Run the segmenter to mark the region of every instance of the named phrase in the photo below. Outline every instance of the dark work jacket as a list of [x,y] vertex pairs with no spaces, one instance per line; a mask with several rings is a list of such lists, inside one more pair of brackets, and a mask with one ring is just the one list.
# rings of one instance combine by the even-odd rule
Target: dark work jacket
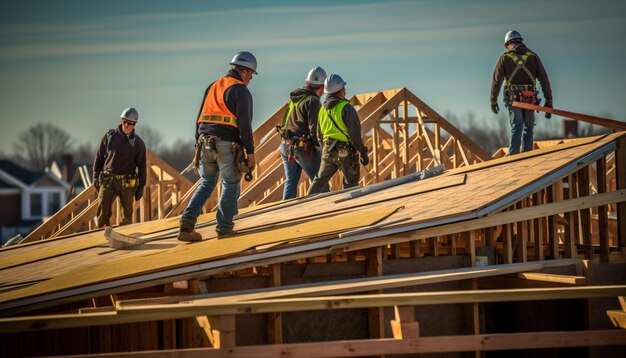
[[304,87],[295,90],[290,93],[290,100],[295,103],[307,96],[310,96],[310,99],[303,100],[292,112],[288,119],[284,129],[290,131],[292,136],[300,137],[302,136],[309,137],[315,146],[319,146],[316,136],[318,121],[318,117],[321,106],[320,100],[314,90],[309,87]]
[[[342,109],[342,117],[346,127],[352,146],[359,152],[363,154],[367,153],[367,149],[363,143],[362,139],[360,119],[354,107],[349,103]],[[332,94],[327,96],[323,106],[327,109],[331,109],[343,99],[338,96]],[[317,136],[319,142],[322,143],[323,137],[318,125]]]
[[[196,126],[196,139],[202,134],[214,135],[224,140],[238,143],[243,145],[247,153],[254,154],[254,144],[252,128],[252,119],[253,105],[252,96],[246,85],[235,84],[225,91],[224,98],[227,108],[235,115],[237,123],[237,128],[228,125],[213,123],[201,123]],[[196,120],[199,118],[206,97],[213,83],[206,89]],[[231,77],[241,80],[239,73],[234,70],[230,70],[226,77]]]
[[[495,67],[491,84],[490,98],[492,103],[496,101],[498,93],[505,78],[509,78],[512,84],[525,85],[530,84],[534,85],[533,81],[523,69],[518,70],[514,78],[510,79],[510,75],[517,66],[513,60],[505,54],[513,51],[516,55],[521,56],[529,50],[522,42],[512,50],[506,51],[499,59]],[[534,55],[529,57],[525,65],[537,80],[540,82],[544,97],[548,100],[552,101],[552,92],[550,82],[546,71],[539,56],[533,51]]]
[[[124,135],[120,124],[110,139],[110,142],[107,149],[107,141],[108,134],[105,134],[101,142],[95,157],[93,166],[94,182],[101,172],[109,172],[115,174],[137,174],[139,182],[139,187],[143,188],[146,183],[146,147],[142,139],[136,134],[134,128],[129,136]],[[134,147],[131,146],[130,139],[134,137]]]

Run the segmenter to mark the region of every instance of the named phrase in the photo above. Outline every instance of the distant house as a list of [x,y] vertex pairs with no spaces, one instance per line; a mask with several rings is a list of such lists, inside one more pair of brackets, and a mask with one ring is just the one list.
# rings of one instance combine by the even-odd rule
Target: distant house
[[33,172],[9,160],[0,160],[0,238],[3,243],[10,238],[18,234],[25,235],[49,216],[53,214],[66,204],[69,184],[50,173],[44,172]]
[[63,155],[60,162],[53,161],[46,171],[70,185],[69,200],[92,184],[92,180],[93,174],[92,170],[93,164],[92,162],[86,163],[74,163],[72,155]]

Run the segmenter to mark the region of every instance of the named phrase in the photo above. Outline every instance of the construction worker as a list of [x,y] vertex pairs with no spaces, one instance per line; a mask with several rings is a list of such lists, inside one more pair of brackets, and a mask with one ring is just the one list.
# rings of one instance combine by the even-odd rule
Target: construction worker
[[216,215],[217,223],[216,230],[218,238],[232,235],[234,226],[233,218],[238,212],[237,204],[241,189],[242,172],[247,171],[255,165],[252,125],[252,96],[247,87],[252,79],[253,74],[257,74],[257,60],[253,54],[244,51],[236,54],[230,62],[231,68],[227,75],[213,82],[207,89],[196,122],[196,156],[193,164],[198,168],[201,178],[201,182],[181,216],[178,240],[188,242],[199,241],[203,238],[194,229],[198,216],[217,184],[218,175],[221,176],[221,194]]
[[323,106],[319,112],[317,136],[319,141],[323,143],[322,159],[320,168],[312,183],[307,195],[321,192],[324,187],[339,169],[343,174],[343,188],[352,187],[358,185],[359,175],[359,158],[357,152],[360,153],[360,163],[365,166],[369,163],[368,150],[363,143],[361,135],[361,127],[359,118],[355,109],[346,98],[345,82],[338,74],[331,74],[326,80],[324,86],[324,92],[328,94]]
[[[310,69],[306,78],[305,87],[291,91],[289,107],[286,112],[280,132],[283,140],[279,146],[285,172],[285,178],[283,200],[295,198],[298,185],[303,168],[311,181],[320,169],[321,153],[320,145],[317,139],[317,128],[318,116],[321,105],[320,98],[324,90],[324,82],[327,76],[325,71],[320,66]],[[330,191],[327,184],[322,191]]]
[[[492,111],[497,114],[499,110],[497,102],[497,95],[504,80],[504,100],[509,112],[511,130],[510,145],[508,155],[518,154],[522,143],[524,152],[532,150],[533,146],[533,128],[535,124],[534,111],[511,106],[513,101],[523,102],[538,105],[540,102],[535,85],[536,80],[540,81],[545,99],[544,107],[552,107],[552,90],[546,71],[538,55],[527,48],[519,31],[512,30],[506,33],[504,40],[504,45],[507,50],[499,59],[494,70],[490,95]],[[551,118],[550,114],[546,113],[545,118]]]
[[146,182],[146,147],[143,141],[135,132],[135,128],[138,121],[138,113],[136,109],[131,107],[124,110],[121,115],[121,124],[115,129],[110,129],[103,138],[95,157],[93,167],[93,180],[97,193],[97,198],[99,206],[97,212],[97,223],[99,227],[110,226],[111,206],[118,196],[123,210],[119,226],[130,224],[132,220],[133,200],[137,201],[141,199]]

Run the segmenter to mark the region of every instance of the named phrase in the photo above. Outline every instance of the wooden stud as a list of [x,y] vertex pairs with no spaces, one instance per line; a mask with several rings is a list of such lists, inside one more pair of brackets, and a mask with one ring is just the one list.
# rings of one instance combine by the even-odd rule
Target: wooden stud
[[[580,227],[581,237],[583,241],[585,256],[588,259],[593,259],[593,251],[591,235],[591,230],[590,209],[579,209]],[[588,167],[583,167],[576,173],[577,179],[579,197],[585,197],[589,196],[589,171]]]
[[[517,238],[516,242],[517,262],[527,262],[527,237],[528,233],[527,228],[526,221],[521,221],[517,223]],[[522,209],[526,207],[526,200],[524,199],[516,204],[518,209]]]
[[[543,218],[539,218],[533,220],[534,228],[534,260],[543,260],[543,246],[544,222],[545,222]],[[533,206],[538,206],[542,204],[541,201],[543,191],[533,194]]]
[[[626,189],[626,137],[621,137],[618,143],[618,148],[615,154],[616,182],[616,190]],[[617,228],[618,246],[624,255],[625,252],[626,244],[626,203],[622,202],[617,204]]]
[[[375,308],[368,308],[369,338],[384,338],[384,313],[382,307],[377,307]],[[367,257],[367,277],[382,276],[383,272],[383,252],[381,247],[368,249],[366,253]],[[373,291],[379,293],[382,291]]]
[[[282,324],[282,314],[279,312],[276,312],[268,314],[268,342],[272,344],[279,344],[283,343]],[[281,287],[281,263],[270,265],[270,287]]]
[[411,306],[394,306],[394,311],[395,319],[390,321],[393,338],[398,339],[402,339],[419,338],[419,324],[415,321],[414,316],[414,308]]
[[[600,249],[600,263],[609,263],[609,254],[608,225],[608,207],[604,205],[598,207],[598,229]],[[603,157],[596,161],[596,166],[597,188],[598,193],[603,193],[607,191],[606,176],[606,157]]]

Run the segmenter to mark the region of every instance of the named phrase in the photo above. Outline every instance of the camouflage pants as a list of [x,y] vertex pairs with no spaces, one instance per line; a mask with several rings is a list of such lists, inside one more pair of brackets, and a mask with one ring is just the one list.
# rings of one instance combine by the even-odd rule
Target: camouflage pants
[[97,212],[97,222],[99,227],[110,226],[110,219],[112,212],[111,208],[117,196],[120,198],[120,203],[122,208],[120,226],[132,223],[132,219],[134,195],[137,185],[137,179],[131,176],[119,175],[109,175],[102,173],[100,179],[100,186],[97,199],[99,206]]

